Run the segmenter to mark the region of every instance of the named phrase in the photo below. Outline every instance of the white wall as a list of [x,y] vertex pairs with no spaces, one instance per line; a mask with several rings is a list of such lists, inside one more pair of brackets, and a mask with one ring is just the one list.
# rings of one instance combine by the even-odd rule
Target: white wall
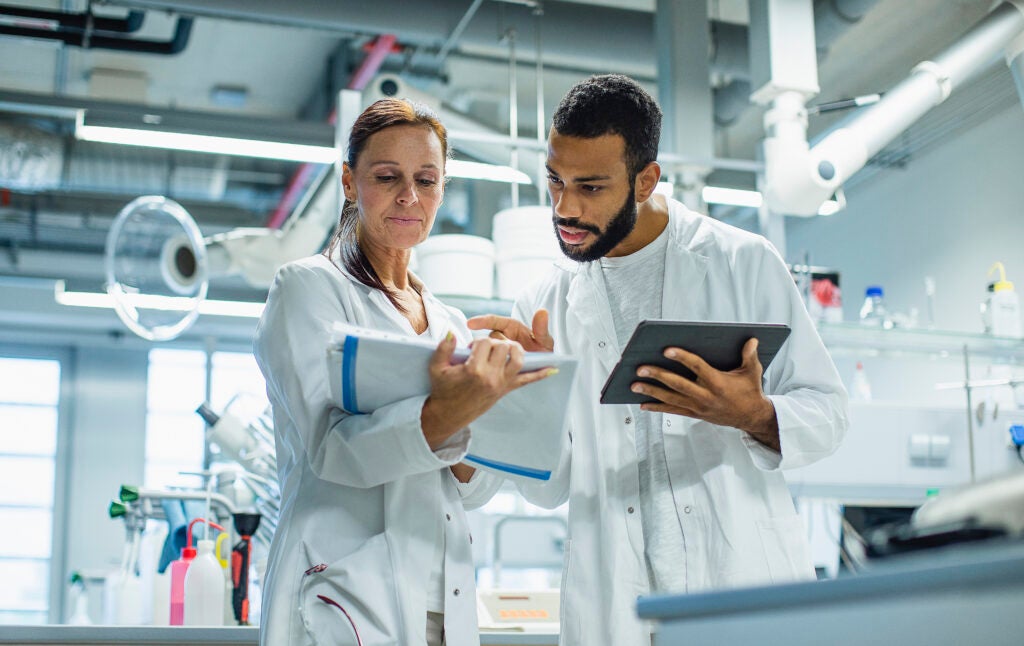
[[804,250],[810,251],[812,264],[841,269],[845,318],[855,321],[867,284],[883,284],[890,309],[905,312],[916,306],[925,317],[924,276],[933,276],[936,281],[936,326],[943,329],[980,332],[979,303],[985,298],[986,272],[994,261],[1002,260],[1019,290],[1024,290],[1024,111],[1018,103],[979,126],[911,161],[907,168],[884,171],[848,190],[849,207],[835,216],[804,221],[793,218],[787,219],[787,242],[790,259],[800,259]]
[[[63,579],[73,570],[108,571],[118,568],[125,540],[124,521],[109,519],[107,512],[110,501],[116,498],[121,484],[142,485],[144,469],[148,353],[144,350],[97,349],[80,346],[74,354],[74,391],[67,497],[67,551],[64,561],[67,570]],[[98,607],[92,607],[92,617],[101,617]]]

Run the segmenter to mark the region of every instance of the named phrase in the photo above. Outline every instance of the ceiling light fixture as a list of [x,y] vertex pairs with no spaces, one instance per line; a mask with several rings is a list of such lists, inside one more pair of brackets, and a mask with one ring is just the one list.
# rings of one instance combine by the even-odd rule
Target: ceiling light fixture
[[296,144],[281,142],[232,138],[155,130],[86,125],[79,122],[76,127],[76,138],[85,141],[206,153],[324,164],[332,163],[338,154],[333,147]]
[[[225,137],[158,130],[91,125],[86,124],[80,116],[76,123],[75,135],[77,139],[94,142],[185,151],[290,161],[303,163],[330,164],[336,160],[338,153],[334,147],[251,139]],[[449,159],[447,163],[447,176],[453,177],[522,184],[533,184],[528,175],[512,167]]]
[[[259,318],[266,304],[257,302],[229,301],[204,299],[199,304],[199,313],[207,315],[246,318]],[[113,297],[106,293],[92,292],[66,291],[64,281],[59,280],[55,282],[54,299],[58,304],[69,306],[108,309],[116,309]],[[194,305],[193,299],[177,297],[138,294],[131,299],[134,305],[141,309],[169,311],[190,311]]]
[[[760,208],[763,202],[763,195],[757,191],[710,186],[705,186],[702,190],[702,199],[709,204],[718,204],[752,208]],[[827,216],[837,213],[845,206],[845,201],[831,199],[824,201],[818,211],[818,215]]]

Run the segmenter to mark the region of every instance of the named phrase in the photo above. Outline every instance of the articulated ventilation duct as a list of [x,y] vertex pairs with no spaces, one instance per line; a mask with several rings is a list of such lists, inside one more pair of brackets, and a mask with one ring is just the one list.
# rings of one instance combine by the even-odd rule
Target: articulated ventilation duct
[[1024,106],[1024,34],[1021,34],[1007,49],[1007,62],[1011,71],[1022,106]]

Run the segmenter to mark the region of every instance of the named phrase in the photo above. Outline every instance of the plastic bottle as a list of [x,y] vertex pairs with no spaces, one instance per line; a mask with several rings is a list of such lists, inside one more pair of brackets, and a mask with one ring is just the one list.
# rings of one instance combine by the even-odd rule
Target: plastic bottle
[[858,361],[856,367],[852,383],[850,397],[854,401],[871,401],[872,397],[871,386],[862,363]]
[[888,328],[892,326],[884,302],[884,293],[881,286],[869,286],[866,290],[864,303],[860,311],[860,321],[862,325]]
[[198,544],[198,554],[187,569],[184,582],[184,625],[197,626],[222,626],[224,622],[225,579],[223,569],[214,554],[214,540],[201,540]]
[[1020,305],[1018,296],[1014,289],[1014,284],[1006,279],[1004,267],[1001,262],[996,262],[988,272],[990,276],[997,270],[1000,279],[991,284],[987,302],[983,311],[985,315],[986,332],[996,336],[1018,338],[1022,336]]
[[185,591],[185,579],[188,570],[197,553],[195,548],[189,546],[182,549],[181,558],[172,562],[169,567],[170,575],[170,618],[169,625],[174,626],[184,625]]

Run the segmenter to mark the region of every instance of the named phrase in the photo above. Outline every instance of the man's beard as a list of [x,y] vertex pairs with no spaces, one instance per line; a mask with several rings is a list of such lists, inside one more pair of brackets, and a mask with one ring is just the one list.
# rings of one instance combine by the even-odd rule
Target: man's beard
[[[579,262],[590,262],[603,257],[625,239],[634,229],[637,219],[637,208],[632,186],[625,202],[621,208],[608,224],[604,231],[593,225],[581,223],[577,218],[565,219],[554,216],[555,233],[562,251],[569,259]],[[574,245],[569,245],[563,241],[557,230],[559,225],[567,227],[588,231],[596,235],[597,239],[587,248],[578,248]]]

